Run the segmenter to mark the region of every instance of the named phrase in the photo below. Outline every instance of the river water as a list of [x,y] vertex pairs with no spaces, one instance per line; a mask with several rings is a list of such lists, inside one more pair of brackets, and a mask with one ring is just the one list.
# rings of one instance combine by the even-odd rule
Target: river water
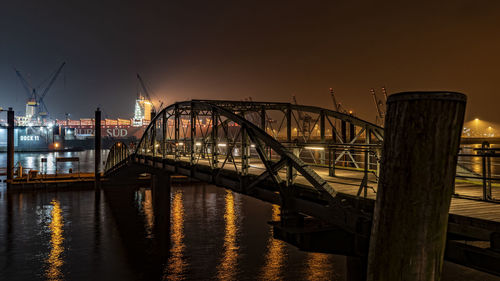
[[[4,183],[0,187],[0,280],[345,280],[345,258],[341,256],[304,252],[272,237],[272,231],[267,222],[278,218],[279,209],[267,203],[211,185],[191,183],[172,184],[170,227],[162,236],[155,229],[155,217],[150,189],[144,187],[122,186],[96,193],[92,190],[80,190],[52,192],[31,192],[15,193],[7,192]],[[443,280],[500,280],[499,278],[446,262],[443,275]],[[77,156],[87,160],[79,165],[83,172],[92,172],[91,151],[70,153],[64,156]],[[39,158],[56,156],[49,153],[19,155],[22,162],[35,164]],[[6,159],[3,153],[0,162]],[[65,166],[65,169],[77,167]]]

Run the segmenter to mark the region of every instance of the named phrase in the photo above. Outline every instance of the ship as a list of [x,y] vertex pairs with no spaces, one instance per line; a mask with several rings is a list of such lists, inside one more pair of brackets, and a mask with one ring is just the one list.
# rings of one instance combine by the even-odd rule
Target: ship
[[[26,111],[24,116],[15,116],[14,143],[15,151],[20,152],[70,151],[94,149],[95,119],[91,118],[83,118],[76,120],[68,118],[61,120],[44,118],[36,114],[37,101],[29,100],[26,104]],[[102,147],[105,149],[110,147],[117,141],[122,141],[129,144],[138,142],[151,120],[153,108],[151,101],[141,95],[135,100],[134,114],[133,118],[125,118],[107,119],[101,120],[101,125]],[[0,120],[0,151],[6,151],[7,127],[5,120]]]

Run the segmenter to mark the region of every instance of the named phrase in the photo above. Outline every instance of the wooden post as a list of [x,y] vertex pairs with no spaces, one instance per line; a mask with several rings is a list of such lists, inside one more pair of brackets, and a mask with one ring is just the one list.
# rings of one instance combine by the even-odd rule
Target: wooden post
[[171,178],[170,174],[151,174],[151,189],[153,202],[154,224],[154,228],[157,246],[159,247],[161,253],[168,253],[169,243],[168,239],[170,230],[170,207],[171,203],[170,199],[171,193]]
[[445,92],[408,92],[391,95],[387,102],[388,108],[385,123],[385,132],[382,159],[382,167],[376,201],[368,258],[368,281],[388,280],[440,280],[446,239],[448,214],[455,177],[458,152],[467,96],[459,93]]
[[7,113],[7,147],[7,181],[8,185],[10,185],[10,181],[13,180],[14,168],[14,131],[15,127],[14,118],[14,111],[9,106]]
[[101,150],[101,112],[99,108],[95,111],[95,134],[94,132],[95,140],[95,160],[94,158],[95,166],[95,188],[96,190],[100,189],[100,172]]

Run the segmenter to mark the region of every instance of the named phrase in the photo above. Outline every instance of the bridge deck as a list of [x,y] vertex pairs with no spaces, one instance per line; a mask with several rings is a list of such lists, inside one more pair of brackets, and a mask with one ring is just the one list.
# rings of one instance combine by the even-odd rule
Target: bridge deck
[[[486,220],[500,222],[500,204],[497,203],[453,197],[450,208],[450,214],[452,214]],[[328,176],[328,169],[325,167],[314,167],[315,172],[332,185],[337,192],[356,196],[358,192],[361,181],[363,177],[363,172],[339,168],[335,169],[335,177]],[[457,181],[455,189],[458,194],[476,197],[482,197],[482,187],[478,184],[467,182]],[[376,195],[377,184],[375,181],[375,175],[370,173],[368,182],[367,197],[369,199],[376,200]],[[249,174],[258,175],[265,170],[264,165],[260,163],[256,164],[250,163]],[[306,179],[299,175],[295,179],[296,182],[307,186],[311,186]],[[493,187],[493,196],[500,199],[500,187]],[[226,163],[223,169],[231,170],[235,170],[233,163]],[[197,164],[209,166],[209,160],[199,159]],[[189,157],[181,157],[180,160],[189,164]],[[282,178],[285,178],[285,172],[283,170],[279,173]],[[361,196],[364,196],[362,191]]]

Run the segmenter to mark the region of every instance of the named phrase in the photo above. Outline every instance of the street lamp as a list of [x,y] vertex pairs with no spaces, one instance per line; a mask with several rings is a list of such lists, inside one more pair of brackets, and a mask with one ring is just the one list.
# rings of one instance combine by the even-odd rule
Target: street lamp
[[481,135],[479,133],[479,120],[480,122],[479,118],[476,118],[474,119],[475,123],[475,130],[476,128],[475,132],[475,136]]

